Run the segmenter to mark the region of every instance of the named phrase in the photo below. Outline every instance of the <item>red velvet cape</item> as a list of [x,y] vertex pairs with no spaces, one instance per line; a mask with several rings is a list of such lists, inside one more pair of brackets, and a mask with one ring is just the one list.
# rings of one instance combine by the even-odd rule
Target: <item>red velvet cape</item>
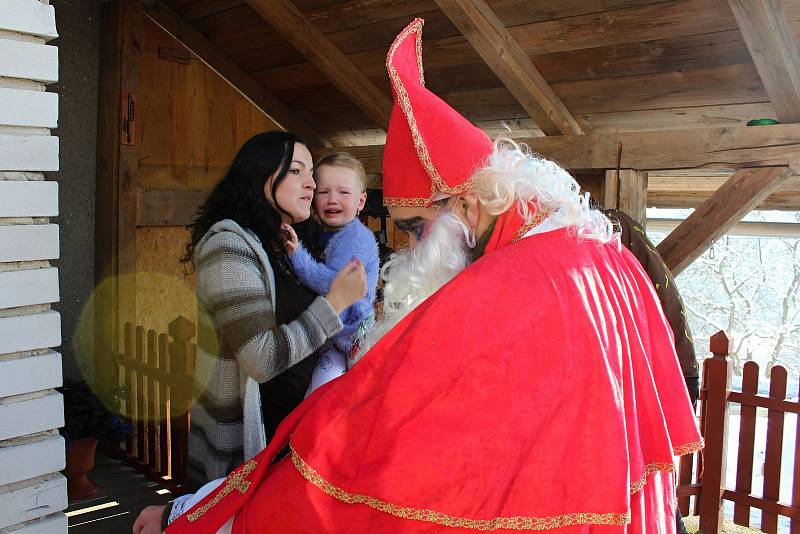
[[[213,532],[236,512],[235,532],[425,532],[456,527],[483,530],[536,530],[624,532],[626,523],[646,513],[656,522],[674,521],[670,478],[659,473],[673,470],[673,455],[696,450],[702,445],[674,350],[672,335],[649,280],[635,258],[615,241],[606,245],[577,237],[567,228],[525,238],[487,253],[422,304],[390,331],[350,372],[317,391],[286,419],[270,446],[169,529],[168,533]],[[288,440],[292,454],[272,466],[271,460]],[[641,497],[648,479],[652,492]]]

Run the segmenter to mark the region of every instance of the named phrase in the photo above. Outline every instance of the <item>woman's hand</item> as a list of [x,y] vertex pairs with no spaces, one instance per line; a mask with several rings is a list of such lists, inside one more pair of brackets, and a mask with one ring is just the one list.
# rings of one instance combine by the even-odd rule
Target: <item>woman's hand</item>
[[291,225],[285,223],[281,225],[281,230],[283,234],[284,240],[284,245],[289,256],[294,254],[297,249],[299,245],[299,240],[297,235],[295,231]]
[[148,506],[143,509],[135,521],[132,530],[133,534],[161,534],[161,517],[164,507],[165,506]]
[[326,298],[337,313],[340,314],[347,308],[355,303],[366,295],[367,287],[365,269],[363,264],[358,258],[353,258],[338,273],[332,283],[331,288],[326,297]]

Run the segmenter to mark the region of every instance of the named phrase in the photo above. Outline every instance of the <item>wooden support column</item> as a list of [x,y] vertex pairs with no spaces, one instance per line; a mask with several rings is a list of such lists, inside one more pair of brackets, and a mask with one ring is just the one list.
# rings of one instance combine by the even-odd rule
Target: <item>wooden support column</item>
[[542,131],[548,135],[570,134],[581,135],[584,131],[529,58],[487,3],[483,0],[436,0],[437,5],[461,32],[505,85]]
[[657,248],[668,268],[676,276],[707,249],[713,241],[723,235],[746,214],[774,191],[792,173],[788,167],[747,168],[739,170],[661,242]]
[[780,0],[728,0],[740,30],[778,119],[785,123],[800,123],[800,56],[780,7]]
[[614,208],[622,211],[644,226],[646,222],[647,192],[648,176],[647,172],[630,169],[606,170],[603,192],[603,206],[607,208]]
[[137,162],[135,118],[135,100],[138,88],[138,74],[142,20],[141,4],[130,0],[113,0],[101,6],[101,29],[97,164],[95,270],[96,284],[102,289],[97,292],[95,304],[95,365],[98,379],[108,379],[111,368],[110,352],[118,348],[121,326],[126,322],[135,322],[135,294],[137,198],[136,184]]
[[318,29],[310,23],[294,4],[288,0],[248,0],[248,4],[310,62],[315,66],[347,97],[382,128],[387,129],[392,108],[392,99],[379,89],[357,66]]

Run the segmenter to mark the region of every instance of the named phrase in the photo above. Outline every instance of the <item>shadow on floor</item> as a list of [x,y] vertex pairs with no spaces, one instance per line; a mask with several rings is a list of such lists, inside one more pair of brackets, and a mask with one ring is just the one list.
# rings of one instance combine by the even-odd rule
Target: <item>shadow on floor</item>
[[174,497],[168,490],[160,488],[156,483],[149,480],[125,464],[97,450],[95,467],[89,475],[99,486],[98,492],[91,498],[69,502],[69,506],[66,511],[70,534],[110,533],[117,534],[127,534],[132,532],[132,525],[141,510],[148,505],[162,505],[171,501]]

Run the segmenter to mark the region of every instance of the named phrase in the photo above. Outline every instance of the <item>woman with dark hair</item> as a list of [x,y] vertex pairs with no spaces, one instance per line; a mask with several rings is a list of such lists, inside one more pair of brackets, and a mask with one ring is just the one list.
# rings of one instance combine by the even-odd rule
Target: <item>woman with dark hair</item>
[[225,177],[212,191],[190,228],[192,235],[182,261],[196,269],[199,307],[199,326],[196,368],[197,400],[192,406],[187,484],[191,489],[225,475],[265,447],[278,425],[303,399],[316,363],[315,351],[343,327],[338,314],[363,297],[367,289],[364,268],[358,261],[350,262],[337,275],[327,295],[319,296],[299,283],[294,275],[284,249],[281,224],[293,224],[309,218],[314,188],[312,156],[302,140],[293,133],[274,131],[256,135],[241,147]]

